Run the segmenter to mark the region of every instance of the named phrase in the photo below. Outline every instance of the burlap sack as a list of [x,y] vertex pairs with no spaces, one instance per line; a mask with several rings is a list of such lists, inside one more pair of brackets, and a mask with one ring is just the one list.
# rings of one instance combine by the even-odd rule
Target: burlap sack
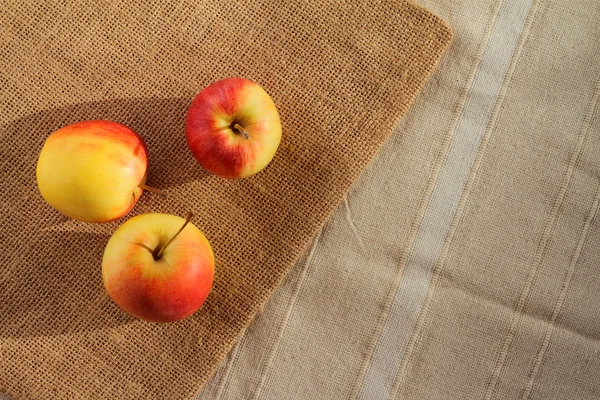
[[[451,39],[449,30],[442,21],[410,1],[341,2],[333,0],[238,1],[211,0],[183,2],[80,2],[63,5],[29,2],[3,3],[0,15],[0,103],[2,146],[0,269],[0,388],[15,398],[188,398],[194,395],[260,308],[412,102]],[[195,223],[212,242],[216,258],[216,284],[205,306],[189,319],[173,324],[153,324],[132,319],[113,304],[102,287],[100,263],[105,244],[116,227],[130,216],[152,211],[184,215],[190,210],[196,213]],[[85,119],[110,119],[129,125],[146,139],[150,154],[149,184],[169,192],[166,199],[146,193],[132,212],[120,221],[101,225],[80,223],[62,216],[43,202],[35,184],[35,164],[44,139],[53,131],[66,124]],[[253,178],[230,182],[203,172],[187,149],[184,135],[184,115],[193,96],[208,83],[229,76],[242,76],[259,82],[271,94],[280,111],[284,132],[281,146],[271,166]]]

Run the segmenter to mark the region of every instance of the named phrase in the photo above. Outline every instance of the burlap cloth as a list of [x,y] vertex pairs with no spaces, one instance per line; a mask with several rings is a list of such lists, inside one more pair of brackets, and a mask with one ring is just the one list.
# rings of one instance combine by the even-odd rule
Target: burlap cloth
[[[190,398],[199,389],[278,284],[409,107],[451,39],[448,27],[438,18],[410,1],[343,2],[334,0],[239,1],[209,0],[184,2],[76,2],[62,5],[49,2],[3,2],[0,15],[1,198],[0,263],[0,388],[15,398]],[[173,324],[146,323],[129,317],[112,303],[103,289],[100,270],[101,255],[108,238],[118,225],[131,216],[152,211],[184,215],[190,210],[196,213],[195,223],[212,242],[216,258],[216,283],[205,306],[189,319]],[[85,119],[111,119],[130,126],[145,138],[150,152],[149,184],[169,192],[166,199],[146,193],[132,212],[120,221],[101,225],[80,223],[62,216],[43,202],[35,184],[35,164],[45,137],[65,124]],[[213,81],[230,76],[240,76],[257,81],[272,95],[283,120],[283,142],[273,162],[264,172],[245,180],[227,181],[203,172],[187,149],[184,134],[184,115],[194,94]]]

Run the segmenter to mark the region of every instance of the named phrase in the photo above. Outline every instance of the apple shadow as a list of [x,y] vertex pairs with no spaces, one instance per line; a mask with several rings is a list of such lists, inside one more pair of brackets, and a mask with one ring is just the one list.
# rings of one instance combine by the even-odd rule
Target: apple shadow
[[185,117],[192,100],[191,98],[167,98],[114,99],[95,102],[88,102],[40,111],[10,123],[2,127],[4,142],[14,143],[19,147],[13,150],[23,153],[34,153],[36,160],[45,139],[54,131],[68,124],[84,120],[106,119],[121,123],[131,128],[143,137],[148,148],[149,154],[148,184],[161,189],[184,184],[205,178],[209,173],[200,167],[187,147],[185,136]]
[[43,232],[8,269],[4,268],[0,285],[0,337],[19,338],[37,336],[51,336],[91,331],[121,325],[134,320],[118,308],[104,291],[101,274],[101,259],[109,235],[56,231]]
[[148,185],[163,189],[204,179],[209,174],[199,166],[187,147],[185,136],[185,117],[191,98],[171,99],[144,98],[140,99],[119,99],[84,103],[40,111],[1,125],[0,130],[3,139],[0,188],[1,201],[0,224],[0,338],[57,335],[96,330],[124,324],[133,320],[110,300],[103,287],[101,275],[101,259],[109,234],[88,232],[111,232],[121,221],[114,222],[112,226],[100,227],[77,223],[85,228],[73,233],[72,227],[63,227],[64,223],[73,224],[70,219],[52,209],[39,194],[35,178],[37,158],[45,140],[50,133],[68,124],[82,120],[107,119],[123,123],[137,132],[145,139],[149,152]]

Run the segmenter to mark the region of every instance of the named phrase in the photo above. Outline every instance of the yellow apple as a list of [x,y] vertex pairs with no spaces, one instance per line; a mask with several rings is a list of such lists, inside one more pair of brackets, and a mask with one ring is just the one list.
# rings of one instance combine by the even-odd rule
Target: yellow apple
[[214,256],[209,242],[200,230],[190,223],[191,213],[186,220],[180,217],[167,214],[151,213],[137,216],[128,220],[117,229],[110,239],[105,249],[102,264],[102,276],[106,290],[115,303],[131,315],[144,320],[156,322],[172,322],[188,317],[201,307],[211,290],[214,277]]
[[248,177],[257,173],[265,168],[273,158],[281,141],[281,123],[277,109],[272,99],[263,88],[256,83],[242,78],[228,78],[214,83],[202,90],[194,99],[188,111],[186,122],[186,136],[189,148],[199,163],[207,170],[221,177],[232,179]]
[[143,140],[136,132],[121,124],[110,121],[97,120],[79,122],[66,126],[51,134],[46,140],[40,153],[36,170],[38,187],[44,199],[54,208],[72,218],[87,222],[106,222],[120,218],[132,209],[141,195],[146,178],[148,162],[148,152]]

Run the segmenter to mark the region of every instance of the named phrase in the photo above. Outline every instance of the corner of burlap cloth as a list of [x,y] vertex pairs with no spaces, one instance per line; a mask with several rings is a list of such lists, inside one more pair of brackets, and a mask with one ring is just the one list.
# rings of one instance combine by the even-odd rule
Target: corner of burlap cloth
[[[450,41],[450,29],[438,18],[411,1],[264,0],[238,1],[217,0],[172,2],[168,1],[99,2],[83,0],[75,5],[27,1],[6,3],[0,16],[0,101],[2,148],[0,259],[0,389],[15,398],[183,399],[193,397],[288,271],[411,104]],[[216,258],[216,284],[204,307],[187,320],[171,324],[153,324],[132,319],[114,305],[103,290],[100,267],[103,250],[111,233],[127,218],[149,211],[184,215],[191,210],[198,216],[194,222],[212,242]],[[80,223],[66,218],[45,204],[36,188],[35,173],[36,158],[47,135],[63,125],[83,119],[111,119],[130,126],[145,138],[150,152],[149,184],[169,192],[167,199],[145,193],[133,212],[117,222],[99,225]],[[283,140],[273,163],[264,171],[249,179],[226,181],[204,172],[187,149],[184,133],[184,117],[192,97],[210,82],[229,76],[241,76],[258,82],[270,93],[279,108],[283,125]]]

